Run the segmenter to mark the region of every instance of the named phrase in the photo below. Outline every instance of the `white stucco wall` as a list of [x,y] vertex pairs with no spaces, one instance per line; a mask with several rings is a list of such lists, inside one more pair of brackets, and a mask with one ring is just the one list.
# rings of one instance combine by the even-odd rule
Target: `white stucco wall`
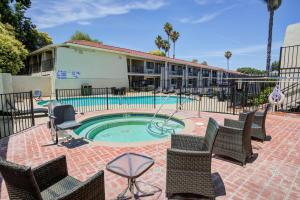
[[[300,23],[296,23],[298,24],[293,24],[288,26],[286,30],[284,41],[284,48],[282,49],[281,56],[281,66],[285,68],[293,68],[300,67]],[[296,70],[295,73],[297,72]]]
[[0,72],[0,94],[4,93],[3,90],[4,92],[3,86],[4,82],[3,84],[2,75]]
[[11,74],[7,73],[0,73],[0,94],[7,93],[11,93],[13,92],[12,83],[12,78]]
[[284,46],[289,46],[300,45],[300,23],[296,23],[298,24],[293,24],[288,26],[286,30],[284,41]]
[[51,85],[51,81],[52,77],[48,76],[24,76],[12,76],[12,81],[13,91],[16,92],[25,92],[37,90],[41,90],[42,92],[42,96],[47,97],[51,96],[51,92],[52,88]]
[[[93,88],[116,87],[128,87],[128,83],[127,62],[125,56],[113,53],[96,50],[89,49],[85,48],[73,48],[75,47],[70,48],[58,47],[57,50],[57,54],[55,66],[55,71],[62,70],[67,71],[67,79],[62,80],[57,78],[55,80],[55,89],[75,89],[80,88],[82,84],[90,84]],[[77,71],[81,73],[78,79],[72,78],[72,71]]]

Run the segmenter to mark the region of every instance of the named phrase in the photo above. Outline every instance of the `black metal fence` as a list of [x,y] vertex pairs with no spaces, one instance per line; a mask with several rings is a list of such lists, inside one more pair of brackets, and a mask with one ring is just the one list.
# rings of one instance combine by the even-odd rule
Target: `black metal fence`
[[33,103],[32,92],[23,92],[19,93],[14,93],[0,94],[0,138],[6,137],[22,131],[34,126],[35,123],[34,118],[33,107]]
[[[80,112],[87,112],[114,109],[153,109],[163,104],[165,109],[176,109],[206,112],[211,112],[233,114],[237,114],[246,110],[253,110],[264,106],[268,101],[268,97],[277,83],[277,80],[272,79],[258,78],[254,80],[252,79],[231,80],[229,84],[220,85],[216,86],[188,88],[186,87],[166,90],[164,89],[142,88],[93,88],[71,89],[60,89],[56,90],[56,96],[57,100],[63,103],[71,104]],[[273,110],[282,110],[282,108],[275,108],[274,106]]]
[[56,98],[59,102],[73,105],[78,112],[85,112],[98,111],[112,109],[128,109],[133,108],[135,109],[155,108],[157,103],[156,101],[158,98],[155,93],[154,89],[146,88],[127,88],[92,88],[70,89],[56,89]]

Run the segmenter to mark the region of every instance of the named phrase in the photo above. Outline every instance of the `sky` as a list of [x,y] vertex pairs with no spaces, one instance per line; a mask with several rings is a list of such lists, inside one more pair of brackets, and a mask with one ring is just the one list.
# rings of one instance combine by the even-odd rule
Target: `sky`
[[[163,26],[166,22],[170,22],[175,30],[181,34],[176,44],[176,58],[187,60],[196,59],[200,62],[205,61],[210,65],[225,68],[227,66],[224,52],[230,50],[233,54],[230,60],[230,69],[235,69],[241,67],[254,67],[260,69],[265,69],[269,14],[265,3],[261,0],[32,0],[32,6],[26,13],[37,26],[40,31],[46,32],[52,37],[55,44],[67,41],[76,30],[88,33],[93,38],[100,40],[105,44],[148,52],[152,50],[157,49],[154,42],[155,38],[158,34],[167,39]],[[283,44],[285,31],[288,24],[300,23],[300,0],[282,0],[282,6],[275,12],[273,34],[272,61],[278,60],[280,48]]]

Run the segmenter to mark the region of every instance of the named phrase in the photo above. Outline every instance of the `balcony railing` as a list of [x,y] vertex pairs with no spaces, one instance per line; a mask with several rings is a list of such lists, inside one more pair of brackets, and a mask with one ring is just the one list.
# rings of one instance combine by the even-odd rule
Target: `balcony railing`
[[41,62],[41,68],[42,72],[51,71],[53,70],[54,66],[54,59],[48,59]]
[[31,72],[33,73],[37,73],[51,71],[54,69],[54,59],[46,59],[48,60],[44,60],[40,62],[41,63],[36,62],[29,64],[29,68],[31,68]]
[[161,72],[161,70],[159,69],[151,69],[147,68],[145,69],[142,67],[136,66],[132,66],[130,70],[130,67],[128,72],[131,73],[146,74],[160,74]]
[[183,75],[183,71],[181,70],[176,70],[174,71],[170,71],[170,74],[173,75],[177,75],[182,76]]

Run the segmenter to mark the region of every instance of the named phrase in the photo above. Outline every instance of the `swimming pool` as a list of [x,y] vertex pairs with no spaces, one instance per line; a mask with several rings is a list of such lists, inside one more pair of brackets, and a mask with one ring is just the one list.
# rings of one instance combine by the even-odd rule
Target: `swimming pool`
[[[130,104],[128,105],[137,104],[147,104],[145,105],[152,104],[162,104],[165,100],[166,96],[155,96],[116,96],[114,97],[85,97],[63,98],[59,100],[59,101],[64,104],[70,104],[74,106],[89,106],[104,105],[108,104],[112,105],[123,104]],[[179,97],[175,96],[171,96],[166,100],[165,104],[175,104],[179,101]],[[49,102],[47,99],[46,101],[41,101],[37,103],[40,105],[44,105],[48,103]],[[190,101],[192,100],[187,97],[181,97],[182,102],[186,101]]]
[[139,113],[123,113],[119,114],[112,114],[99,116],[95,117],[82,121],[82,125],[74,131],[77,135],[93,141],[97,141],[115,143],[131,143],[151,141],[156,141],[167,137],[172,134],[176,134],[180,132],[185,126],[181,120],[174,118],[167,120],[169,116],[161,115],[157,115],[151,124],[150,123],[153,117],[153,114]]

